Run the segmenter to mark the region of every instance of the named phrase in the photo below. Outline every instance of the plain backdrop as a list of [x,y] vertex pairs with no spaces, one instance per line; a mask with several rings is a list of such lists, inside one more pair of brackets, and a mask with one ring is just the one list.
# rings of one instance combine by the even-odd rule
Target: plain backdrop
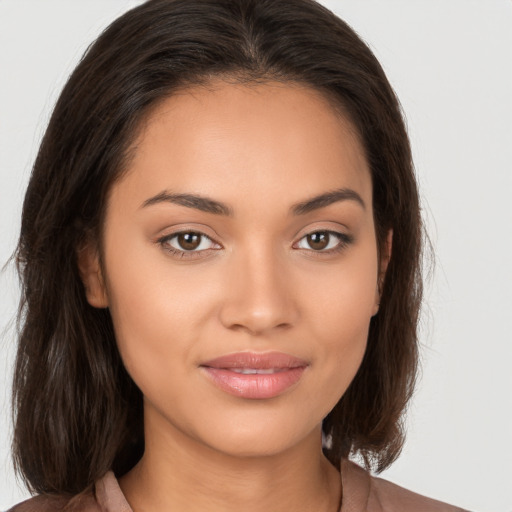
[[[408,415],[408,439],[401,458],[382,476],[414,490],[478,512],[512,512],[512,337],[510,330],[512,299],[512,4],[511,0],[324,0],[325,4],[349,23],[367,41],[382,64],[401,101],[407,117],[420,184],[425,218],[436,255],[436,270],[427,290],[421,326],[422,376]],[[0,0],[0,266],[8,259],[16,244],[22,198],[37,147],[60,88],[87,46],[109,22],[139,1],[121,0]],[[0,277],[0,419],[0,511],[29,495],[15,480],[9,454],[10,432],[9,393],[15,341],[11,323],[19,294],[11,266]]]

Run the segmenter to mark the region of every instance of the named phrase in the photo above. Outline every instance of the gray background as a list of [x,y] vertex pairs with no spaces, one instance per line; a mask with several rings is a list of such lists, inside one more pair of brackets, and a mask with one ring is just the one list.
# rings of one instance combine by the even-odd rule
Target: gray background
[[[421,188],[424,213],[437,257],[436,273],[427,288],[427,303],[422,316],[422,377],[408,415],[408,440],[401,458],[383,476],[411,489],[480,512],[512,512],[512,370],[512,336],[508,325],[512,310],[512,98],[512,1],[504,0],[324,0],[325,4],[347,21],[368,42],[383,65],[400,98],[407,116]],[[0,0],[0,266],[8,259],[16,242],[22,198],[35,152],[59,90],[85,48],[113,18],[139,2],[124,0]],[[16,485],[9,456],[9,400],[14,338],[10,324],[17,303],[17,284],[11,267],[0,276],[0,440],[0,511],[29,495]]]

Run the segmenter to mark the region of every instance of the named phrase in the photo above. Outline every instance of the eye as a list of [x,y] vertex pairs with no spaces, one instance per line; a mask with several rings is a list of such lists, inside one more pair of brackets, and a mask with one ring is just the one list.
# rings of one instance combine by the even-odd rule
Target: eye
[[197,253],[213,249],[217,249],[221,247],[216,243],[213,240],[203,233],[192,231],[184,231],[165,236],[158,240],[158,243],[166,250],[181,257],[191,256],[191,253]]
[[301,238],[296,246],[300,249],[312,250],[316,252],[335,252],[343,249],[353,241],[352,237],[343,233],[324,230],[326,231],[316,231],[308,234]]

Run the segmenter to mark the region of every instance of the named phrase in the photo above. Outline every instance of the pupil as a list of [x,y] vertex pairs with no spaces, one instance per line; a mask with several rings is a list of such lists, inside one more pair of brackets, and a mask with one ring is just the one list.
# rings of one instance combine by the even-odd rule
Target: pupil
[[329,233],[325,232],[316,232],[308,235],[308,243],[312,249],[319,250],[323,249],[328,246],[329,240]]
[[178,235],[178,243],[183,249],[190,250],[196,249],[200,244],[200,235],[196,233],[183,233]]

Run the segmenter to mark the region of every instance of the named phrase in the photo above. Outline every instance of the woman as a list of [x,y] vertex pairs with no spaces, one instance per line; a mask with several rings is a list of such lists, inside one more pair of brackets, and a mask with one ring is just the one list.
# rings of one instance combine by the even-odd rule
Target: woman
[[398,457],[403,440],[401,415],[413,389],[417,359],[416,328],[421,295],[421,223],[409,145],[398,103],[375,57],[347,25],[311,0],[152,0],[120,17],[92,46],[71,77],[56,106],[36,161],[24,204],[18,259],[25,294],[14,387],[16,415],[14,459],[29,488],[40,495],[13,510],[299,510],[458,510],[372,477],[347,459],[360,454],[368,469],[384,470]]

